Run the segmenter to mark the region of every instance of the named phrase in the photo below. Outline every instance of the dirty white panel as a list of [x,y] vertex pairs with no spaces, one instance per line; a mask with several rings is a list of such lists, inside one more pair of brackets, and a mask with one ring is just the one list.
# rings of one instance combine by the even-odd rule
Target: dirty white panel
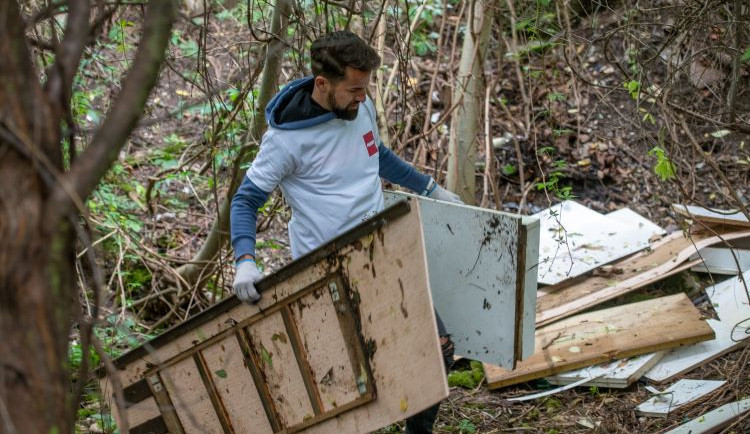
[[642,239],[648,241],[655,236],[661,236],[666,234],[666,230],[629,208],[622,208],[606,214],[606,217],[614,220],[618,222],[629,226],[634,229],[639,239]]
[[715,339],[698,343],[693,345],[679,347],[672,350],[645,374],[646,378],[656,383],[663,383],[669,381],[735,349],[744,344],[742,340],[748,337],[743,331],[737,330],[733,325],[711,319],[705,320],[715,332]]
[[750,225],[746,217],[742,212],[731,210],[707,209],[697,206],[674,204],[672,206],[675,212],[686,217],[712,222],[745,226]]
[[[386,205],[405,195],[418,198],[422,219],[430,282],[435,307],[456,345],[456,354],[484,362],[512,368],[515,360],[533,353],[535,324],[538,224],[536,219],[470,206],[453,204],[399,192],[386,192]],[[516,312],[517,305],[522,306],[522,312]]]
[[742,415],[750,410],[750,399],[746,399],[739,401],[731,402],[702,415],[664,434],[699,434],[714,433],[726,427],[731,423]]
[[694,380],[684,379],[679,381],[667,389],[652,397],[640,405],[636,409],[638,413],[646,416],[665,417],[672,411],[679,407],[702,397],[724,385],[727,381]]
[[566,201],[533,215],[540,220],[539,266],[538,271],[538,282],[545,284],[556,284],[566,279],[578,276],[600,266],[616,260],[645,248],[649,245],[647,237],[638,236],[639,231],[637,227],[622,223],[594,211],[574,201]]
[[691,268],[692,271],[716,274],[731,275],[735,275],[745,271],[750,270],[750,250],[738,249],[732,249],[724,247],[707,247],[700,250],[700,254],[696,253],[689,258],[692,260],[701,259],[703,262]]
[[592,379],[592,381],[586,383],[585,386],[593,386],[615,388],[624,388],[636,381],[662,358],[666,351],[661,351],[631,358],[623,359],[601,364],[586,368],[555,375],[546,378],[551,384],[560,385],[570,384],[586,378]]
[[[740,323],[743,329],[747,329],[750,325],[750,303],[748,299],[748,291],[745,285],[739,277],[732,277],[713,286],[705,289],[705,291],[711,302],[721,322],[732,325]],[[750,288],[750,270],[743,273],[744,280]]]

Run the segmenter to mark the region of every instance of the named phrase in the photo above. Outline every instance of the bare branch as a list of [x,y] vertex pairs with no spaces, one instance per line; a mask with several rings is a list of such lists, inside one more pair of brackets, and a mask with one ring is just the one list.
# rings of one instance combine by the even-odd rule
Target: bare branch
[[[86,149],[73,165],[65,180],[78,198],[84,198],[89,195],[117,157],[119,152],[141,116],[148,97],[156,82],[177,10],[177,3],[173,0],[167,1],[151,1],[147,9],[143,35],[131,69],[123,83],[122,89],[110,112]],[[65,190],[64,186],[58,186],[50,199],[47,214],[48,218],[56,219],[71,209],[73,202]]]
[[70,96],[73,79],[89,36],[89,27],[90,5],[89,0],[70,0],[69,9],[63,38],[57,48],[55,62],[47,72],[48,79],[46,88],[50,101],[64,108],[69,105]]

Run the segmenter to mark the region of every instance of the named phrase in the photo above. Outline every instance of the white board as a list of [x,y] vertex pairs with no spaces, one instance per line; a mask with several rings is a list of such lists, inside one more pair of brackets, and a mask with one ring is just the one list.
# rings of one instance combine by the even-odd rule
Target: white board
[[400,192],[385,192],[386,205],[405,196],[417,198],[421,212],[430,283],[434,304],[455,344],[456,354],[484,362],[495,364],[512,369],[516,361],[533,353],[535,324],[537,259],[539,224],[536,219],[465,205],[448,203]]
[[566,201],[532,215],[540,220],[539,264],[538,273],[538,283],[553,285],[567,279],[578,276],[603,265],[648,247],[648,237],[639,236],[639,229],[607,217],[573,201]]
[[725,427],[734,420],[750,410],[750,399],[744,399],[744,400],[732,402],[724,405],[694,419],[670,431],[664,434],[705,434],[714,433]]
[[742,212],[736,212],[733,210],[706,209],[702,207],[696,206],[677,204],[671,205],[676,212],[684,216],[699,219],[727,224],[741,225],[745,226],[750,224],[745,216]]
[[649,220],[629,208],[622,208],[606,214],[607,218],[612,219],[618,222],[629,226],[635,230],[639,239],[645,239],[645,241],[649,241],[653,236],[662,236],[666,234],[666,230]]
[[638,406],[636,410],[639,414],[647,416],[666,417],[673,410],[691,402],[697,400],[724,385],[727,381],[694,380],[684,379],[679,381],[664,391],[652,397],[648,400]]
[[712,340],[698,343],[693,345],[675,348],[666,354],[658,363],[645,373],[644,377],[655,383],[662,383],[667,382],[704,364],[734,350],[746,343],[735,341],[749,337],[745,333],[735,329],[732,325],[708,318],[707,322],[715,332],[716,338]]
[[592,379],[592,381],[586,383],[585,386],[592,386],[614,388],[624,388],[636,381],[662,358],[666,351],[657,352],[631,358],[623,359],[601,364],[586,368],[559,374],[546,378],[546,380],[555,385],[564,385],[573,383],[586,378]]
[[690,260],[701,259],[703,262],[691,268],[692,271],[707,273],[727,275],[735,275],[750,270],[750,250],[738,249],[732,249],[725,247],[707,247],[700,250],[700,254],[696,253],[690,257]]
[[[727,324],[735,324],[742,323],[746,329],[750,324],[750,306],[745,286],[739,277],[732,277],[713,286],[705,289],[705,291],[711,302],[720,320]],[[750,271],[743,273],[744,280],[750,285]]]

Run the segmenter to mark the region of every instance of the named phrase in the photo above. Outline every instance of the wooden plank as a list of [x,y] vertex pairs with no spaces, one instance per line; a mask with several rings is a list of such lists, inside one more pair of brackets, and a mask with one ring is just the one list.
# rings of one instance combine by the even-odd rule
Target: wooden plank
[[175,410],[184,430],[188,432],[200,432],[209,434],[222,434],[224,430],[211,402],[210,396],[206,393],[205,386],[193,357],[188,357],[161,371],[160,376],[174,406]]
[[727,275],[736,275],[746,271],[750,270],[750,250],[733,249],[724,247],[707,247],[691,256],[691,260],[698,260],[702,261],[691,269],[693,271],[707,273]]
[[262,376],[267,383],[281,421],[282,426],[293,426],[315,416],[315,412],[309,398],[295,355],[288,338],[279,338],[279,336],[288,336],[284,321],[280,315],[273,315],[262,319],[249,327],[250,347],[254,359],[260,368]]
[[702,398],[726,384],[726,381],[694,380],[684,379],[679,381],[664,391],[652,397],[640,405],[636,409],[637,413],[642,415],[656,417],[667,417],[668,414],[678,408]]
[[538,283],[552,285],[583,274],[596,268],[648,247],[648,238],[639,237],[637,229],[608,218],[574,201],[566,201],[532,215],[540,219],[540,231]]
[[584,385],[591,386],[614,388],[625,388],[629,386],[640,378],[650,369],[661,360],[665,353],[664,351],[656,352],[630,358],[617,360],[577,370],[562,373],[546,378],[547,381],[555,385],[567,385],[585,379],[592,379]]
[[674,295],[582,314],[558,322],[537,330],[536,337],[537,352],[530,358],[519,363],[514,371],[509,371],[499,367],[485,364],[485,372],[489,388],[493,389],[531,380],[616,359],[634,356],[706,340],[713,339],[713,330],[701,319],[701,315],[684,293]]
[[680,232],[673,233],[653,245],[650,251],[641,252],[629,258],[614,264],[612,268],[622,272],[599,276],[593,276],[579,283],[540,297],[537,301],[537,311],[536,322],[538,327],[556,321],[627,293],[682,270],[689,268],[697,263],[688,261],[689,257],[698,250],[721,242],[750,236],[750,231],[745,230],[717,235],[704,231],[699,231],[687,238]]
[[730,210],[707,209],[702,207],[678,204],[673,204],[672,207],[675,212],[685,217],[696,220],[702,221],[708,223],[713,223],[738,226],[750,227],[750,223],[745,215],[741,212]]
[[240,433],[251,432],[261,434],[270,434],[274,432],[264,409],[257,386],[245,364],[243,357],[243,352],[235,335],[230,335],[215,345],[209,346],[201,352],[212,381],[215,385],[235,432]]
[[[218,432],[229,430],[237,432],[257,432],[253,425],[260,423],[265,431],[291,433],[370,432],[417,413],[443,399],[448,393],[430,293],[424,244],[418,206],[406,203],[407,213],[394,217],[393,211],[372,217],[374,221],[354,229],[359,238],[341,237],[287,270],[283,279],[271,276],[265,280],[261,301],[252,305],[227,303],[191,319],[117,361],[123,385],[127,387],[145,378],[155,378],[157,382],[149,386],[169,432],[189,432]],[[326,404],[325,393],[320,393],[318,373],[327,362],[347,359],[352,368],[354,382],[341,382],[357,392],[336,391],[336,403]],[[290,306],[334,282],[340,282],[338,302],[333,301],[330,291],[327,296],[336,314],[329,307],[313,306],[319,312],[327,312],[324,325],[300,324],[299,315]],[[173,410],[186,408],[187,403],[199,414],[196,421],[185,421]],[[342,349],[338,339],[345,341],[346,353],[318,360],[326,349]],[[321,394],[323,401],[318,415],[310,404],[311,391]],[[244,390],[254,408],[243,411],[236,401]],[[172,405],[169,400],[172,395],[192,397],[193,402]],[[299,374],[295,384],[285,383],[281,375],[289,375],[295,368]],[[161,386],[160,375],[168,373],[171,381],[168,390]],[[222,427],[216,411],[227,413],[229,421]],[[305,382],[301,373],[307,361],[311,381]],[[290,402],[307,401],[308,405],[284,406],[282,399]],[[197,353],[205,366],[202,372],[194,365]],[[329,330],[316,337],[310,327]],[[248,365],[243,376],[240,358]],[[283,343],[280,332],[285,332],[287,343]],[[304,309],[303,317],[312,311]]]
[[336,324],[337,313],[331,301],[331,295],[328,287],[322,287],[307,296],[300,299],[291,305],[293,315],[299,325],[299,338],[314,364],[310,365],[313,380],[319,387],[319,398],[324,411],[331,411],[341,404],[355,400],[359,397],[356,374],[359,370],[359,363],[352,365],[343,335],[331,333],[321,329],[318,325],[326,322]]
[[750,399],[745,399],[739,401],[731,402],[702,415],[676,428],[665,433],[666,434],[711,434],[719,432],[741,416],[750,410]]
[[645,374],[645,378],[657,384],[662,384],[670,381],[708,362],[733,351],[747,344],[747,335],[743,332],[733,332],[734,326],[708,318],[707,322],[714,331],[716,339],[674,349],[665,355],[663,359]]
[[425,237],[431,291],[436,309],[454,342],[456,353],[470,358],[512,368],[516,360],[533,353],[534,320],[536,299],[539,226],[538,219],[465,205],[449,203],[401,192],[385,192],[386,203],[406,197],[415,199],[419,205]]

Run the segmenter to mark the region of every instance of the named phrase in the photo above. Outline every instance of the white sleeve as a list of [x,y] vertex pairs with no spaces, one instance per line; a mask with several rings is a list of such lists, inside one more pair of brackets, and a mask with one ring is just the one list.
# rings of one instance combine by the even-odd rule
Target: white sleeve
[[273,191],[286,176],[293,172],[296,164],[293,156],[288,150],[282,141],[274,140],[273,132],[267,132],[262,141],[259,153],[257,155],[247,173],[247,177],[257,186],[265,192],[269,193]]

